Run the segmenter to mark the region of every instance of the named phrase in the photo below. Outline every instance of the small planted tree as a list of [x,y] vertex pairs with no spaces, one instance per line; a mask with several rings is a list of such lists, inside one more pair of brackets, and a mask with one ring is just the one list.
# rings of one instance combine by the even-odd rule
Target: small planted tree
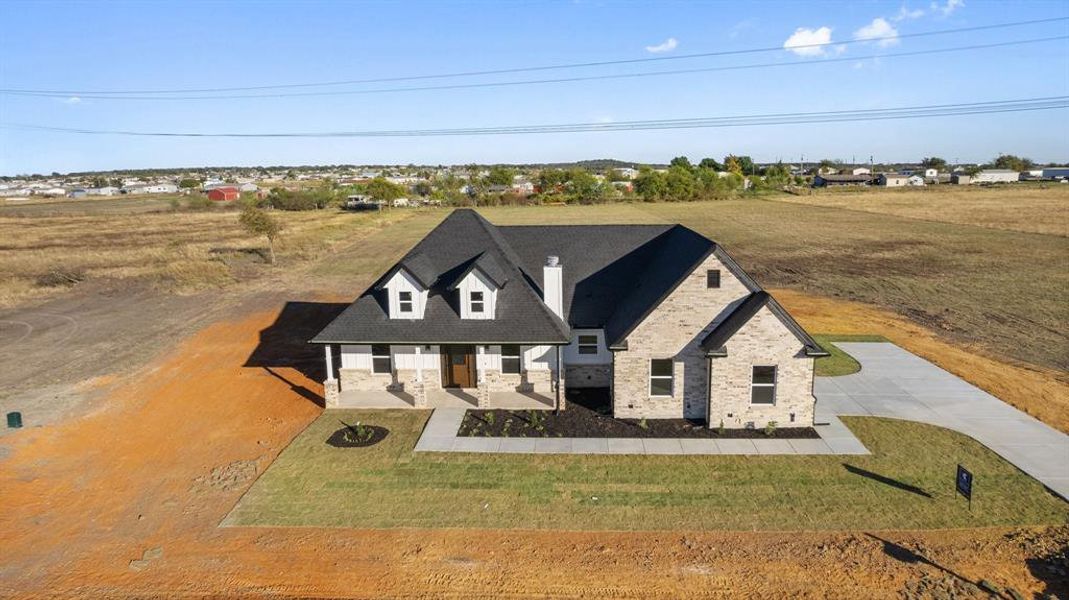
[[268,241],[268,263],[275,264],[275,256],[273,248],[274,241],[282,230],[282,224],[275,218],[264,210],[255,206],[247,205],[240,214],[239,221],[244,230],[253,235],[260,235],[266,237]]

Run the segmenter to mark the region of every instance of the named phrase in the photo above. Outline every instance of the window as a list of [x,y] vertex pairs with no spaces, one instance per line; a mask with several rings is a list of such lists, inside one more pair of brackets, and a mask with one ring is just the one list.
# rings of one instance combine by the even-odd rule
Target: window
[[580,354],[598,354],[598,339],[597,335],[579,335],[577,340],[578,352]]
[[472,291],[470,294],[470,311],[473,313],[484,313],[484,293],[481,291]]
[[720,288],[720,270],[716,269],[714,270],[707,270],[707,288]]
[[776,366],[754,366],[752,370],[751,399],[751,404],[775,404]]
[[521,350],[519,345],[501,345],[501,355],[502,373],[509,374],[519,374],[521,370],[520,368],[521,362]]
[[412,291],[399,291],[399,311],[402,313],[413,313],[413,306]]
[[673,396],[673,361],[670,359],[651,359],[650,364],[650,396]]
[[372,359],[372,372],[379,374],[388,374],[392,372],[392,363],[390,353],[390,347],[387,345],[372,345],[371,349]]

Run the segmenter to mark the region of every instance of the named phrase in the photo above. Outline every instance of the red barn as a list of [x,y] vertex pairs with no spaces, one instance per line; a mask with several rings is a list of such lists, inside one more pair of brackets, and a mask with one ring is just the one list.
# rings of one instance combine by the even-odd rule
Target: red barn
[[207,194],[208,199],[214,201],[231,201],[236,200],[240,197],[240,193],[238,189],[233,187],[223,187],[210,190]]

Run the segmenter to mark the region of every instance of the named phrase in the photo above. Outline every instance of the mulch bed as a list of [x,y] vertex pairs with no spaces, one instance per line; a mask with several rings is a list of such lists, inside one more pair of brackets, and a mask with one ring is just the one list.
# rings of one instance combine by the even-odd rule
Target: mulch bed
[[[728,429],[706,428],[704,420],[674,419],[617,419],[612,417],[608,394],[606,390],[574,390],[567,393],[567,408],[558,414],[545,410],[467,410],[457,436],[476,437],[546,437],[625,438],[700,438],[749,439],[770,437],[763,429]],[[811,427],[779,428],[774,429],[771,437],[783,439],[817,439],[820,435]]]
[[347,426],[336,431],[327,439],[326,443],[331,446],[338,448],[349,448],[366,447],[374,445],[380,442],[388,436],[389,430],[383,427],[372,425],[363,425],[364,428],[371,430],[371,435],[366,439],[358,441],[350,441],[346,439],[346,433],[351,429]]

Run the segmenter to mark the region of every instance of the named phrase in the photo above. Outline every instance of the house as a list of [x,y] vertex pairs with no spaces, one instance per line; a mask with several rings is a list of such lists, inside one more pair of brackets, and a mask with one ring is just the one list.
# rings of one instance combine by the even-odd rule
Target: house
[[120,192],[119,188],[112,186],[104,186],[106,187],[94,188],[90,188],[86,190],[87,195],[92,196],[111,196],[118,195]]
[[875,180],[876,185],[887,187],[901,187],[907,185],[910,176],[892,173],[880,173]]
[[928,179],[932,179],[937,178],[939,174],[938,169],[932,168],[926,168],[924,171],[924,178]]
[[1017,182],[1020,180],[1020,174],[1018,171],[1006,169],[985,169],[972,176],[971,183],[976,184],[1006,183]]
[[240,191],[235,187],[219,187],[211,189],[207,193],[207,198],[212,201],[233,201],[240,198]]
[[1051,167],[1042,169],[1041,177],[1045,179],[1064,179],[1069,178],[1069,167]]
[[513,408],[520,402],[564,409],[566,390],[600,388],[607,390],[614,416],[621,418],[688,418],[727,428],[813,425],[814,398],[812,394],[814,358],[828,355],[718,244],[681,225],[495,226],[471,209],[457,209],[442,222],[310,341],[325,346],[327,407],[417,407],[451,405]]
[[813,180],[812,187],[858,186],[863,185],[870,185],[872,182],[872,177],[866,174],[858,175],[817,174]]
[[906,185],[910,186],[914,186],[918,187],[926,185],[925,177],[919,174],[913,174],[906,179]]
[[855,175],[871,175],[871,171],[869,168],[860,167],[851,169],[850,174]]
[[76,188],[71,190],[68,194],[69,197],[74,199],[83,198],[87,196],[87,190],[83,188]]
[[959,185],[970,185],[972,177],[964,173],[955,173],[951,175],[951,183]]

